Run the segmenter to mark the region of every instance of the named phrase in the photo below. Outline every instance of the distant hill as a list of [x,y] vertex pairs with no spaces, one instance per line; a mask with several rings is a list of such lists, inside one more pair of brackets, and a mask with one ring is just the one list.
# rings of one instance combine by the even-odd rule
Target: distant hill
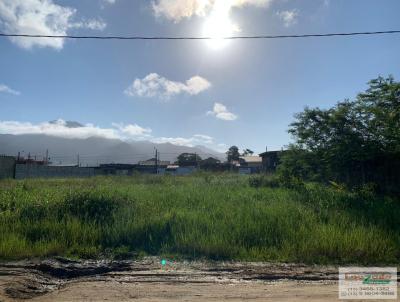
[[[0,134],[0,154],[12,155],[15,156],[20,152],[26,158],[29,152],[33,158],[35,156],[39,159],[45,158],[46,149],[49,150],[50,161],[56,164],[72,164],[76,163],[78,153],[81,165],[96,165],[102,163],[134,163],[154,157],[155,147],[159,151],[161,160],[175,161],[177,156],[184,152],[197,153],[203,158],[214,157],[224,161],[225,155],[214,150],[201,146],[192,147],[180,146],[169,143],[156,144],[149,141],[141,141],[127,142],[117,139],[110,139],[98,137],[92,137],[85,139],[73,139],[63,138],[38,134],[13,135],[7,134]],[[79,127],[79,124],[71,124],[70,127]]]

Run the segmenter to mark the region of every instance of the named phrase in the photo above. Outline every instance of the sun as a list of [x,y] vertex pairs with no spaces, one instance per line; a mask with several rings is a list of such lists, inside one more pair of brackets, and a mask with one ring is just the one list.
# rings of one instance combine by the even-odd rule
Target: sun
[[[229,45],[229,40],[224,38],[231,36],[238,31],[237,27],[231,20],[229,15],[230,7],[226,5],[219,5],[215,7],[206,21],[203,28],[203,36],[212,38],[207,41],[208,46],[213,49],[219,49],[224,48],[228,43]],[[218,3],[223,3],[222,1]]]

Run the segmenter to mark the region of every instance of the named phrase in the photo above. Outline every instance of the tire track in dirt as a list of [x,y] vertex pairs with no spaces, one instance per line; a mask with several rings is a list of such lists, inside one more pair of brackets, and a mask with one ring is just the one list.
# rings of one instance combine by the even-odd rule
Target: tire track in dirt
[[0,264],[0,301],[8,299],[30,299],[63,289],[67,286],[86,283],[113,282],[120,284],[144,284],[148,283],[161,284],[239,284],[267,282],[272,282],[282,280],[290,280],[298,282],[322,282],[336,283],[338,276],[336,267],[330,266],[311,266],[300,264],[286,264],[239,262],[189,261],[176,261],[170,262],[165,266],[160,266],[160,257],[148,257],[140,260],[122,261],[110,261],[106,260],[92,261],[79,261],[57,258],[40,261],[24,261]]

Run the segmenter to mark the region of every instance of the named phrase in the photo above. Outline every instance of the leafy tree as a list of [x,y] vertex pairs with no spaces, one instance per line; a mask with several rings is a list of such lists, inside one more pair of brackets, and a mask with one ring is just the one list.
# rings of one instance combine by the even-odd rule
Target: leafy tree
[[221,161],[218,159],[212,157],[208,157],[210,158],[205,159],[200,162],[200,167],[204,170],[213,171],[217,171],[222,168],[221,167],[220,165]]
[[240,155],[239,150],[240,149],[236,146],[231,146],[226,153],[227,154],[227,158],[228,162],[231,162],[235,160],[239,160]]
[[211,157],[208,158],[201,161],[202,166],[203,165],[215,165],[220,163],[221,161],[218,159]]
[[177,158],[177,163],[181,166],[197,166],[198,163],[202,160],[200,156],[194,153],[181,153]]
[[371,151],[375,152],[379,150],[392,153],[400,152],[400,82],[395,82],[393,77],[384,78],[380,77],[369,82],[370,88],[364,93],[359,94],[357,101],[359,115],[363,122],[361,130],[363,136],[371,145]]
[[242,155],[243,156],[252,156],[254,153],[255,152],[251,150],[247,148],[248,149],[244,149]]
[[346,100],[338,103],[330,109],[307,108],[302,112],[295,115],[295,120],[290,126],[289,132],[295,139],[295,143],[283,157],[280,172],[303,178],[326,181],[332,180],[354,184],[365,183],[371,181],[379,183],[385,186],[389,183],[394,183],[399,180],[400,150],[400,83],[394,81],[393,77],[384,78],[380,77],[369,82],[369,88],[363,93],[359,94],[354,101]]

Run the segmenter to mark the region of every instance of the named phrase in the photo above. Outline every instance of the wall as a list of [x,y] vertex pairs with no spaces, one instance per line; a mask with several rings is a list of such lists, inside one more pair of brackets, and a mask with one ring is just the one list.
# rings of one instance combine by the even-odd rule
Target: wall
[[16,166],[15,179],[36,178],[57,178],[80,177],[86,177],[95,176],[95,172],[94,168],[67,167],[45,166],[41,165],[17,164]]
[[14,178],[15,160],[15,158],[10,156],[0,156],[0,179],[3,178]]
[[252,174],[252,172],[251,168],[247,167],[239,167],[238,172],[239,174],[246,175]]
[[180,176],[189,175],[197,171],[197,168],[195,167],[180,167],[172,171],[165,170],[163,174],[166,173],[164,174],[172,175],[176,175]]

